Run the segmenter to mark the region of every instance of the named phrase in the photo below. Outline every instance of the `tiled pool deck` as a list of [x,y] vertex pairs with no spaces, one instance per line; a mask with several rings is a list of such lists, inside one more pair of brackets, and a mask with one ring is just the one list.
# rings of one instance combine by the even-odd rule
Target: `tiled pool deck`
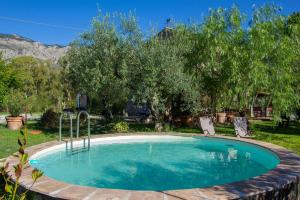
[[[247,139],[242,139],[220,136],[215,136],[221,138],[238,140],[255,144],[268,148],[277,154],[282,162],[274,169],[263,175],[239,182],[206,188],[199,188],[184,190],[158,191],[140,191],[118,190],[95,188],[79,186],[69,184],[57,181],[45,176],[38,180],[31,189],[41,199],[57,199],[104,200],[212,200],[235,199],[277,199],[300,200],[300,158],[292,152],[279,146],[268,143]],[[22,187],[29,188],[32,184],[31,174],[32,168],[28,165],[23,172],[23,175],[20,180]],[[31,147],[26,149],[30,156],[44,149],[57,145],[62,143],[55,141]],[[10,170],[18,161],[18,157],[11,156],[5,161],[10,163]],[[113,135],[107,135],[93,136],[96,138],[103,137],[126,136],[124,135],[115,134]],[[188,136],[193,136],[193,134],[184,134],[184,135],[172,133],[164,134],[165,135]],[[156,134],[140,133],[137,135],[154,135]]]

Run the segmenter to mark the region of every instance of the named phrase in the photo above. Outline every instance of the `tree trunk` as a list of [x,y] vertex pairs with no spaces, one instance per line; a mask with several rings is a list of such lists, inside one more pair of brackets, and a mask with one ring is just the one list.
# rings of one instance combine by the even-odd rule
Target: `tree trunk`
[[254,104],[258,95],[256,94],[252,101],[250,106],[251,118],[254,118],[255,117],[254,112]]
[[104,98],[102,101],[104,108],[104,113],[107,118],[108,119],[112,120],[113,118],[114,117],[112,112],[111,111],[111,110],[106,102],[106,101]]
[[272,101],[272,97],[270,97],[267,105],[266,106],[266,117],[269,117],[270,115],[269,110],[268,109]]
[[148,103],[148,105],[150,109],[151,114],[153,118],[153,120],[155,124],[155,131],[160,132],[163,130],[163,124],[160,119],[159,113],[155,108],[153,104],[154,103]]
[[217,112],[217,107],[216,96],[215,95],[211,95],[211,114],[212,112],[215,116]]
[[164,118],[165,116],[165,120],[168,124],[169,123],[170,126],[172,126],[173,119],[172,110],[172,103],[170,103],[167,108],[165,112],[165,115]]
[[155,131],[160,132],[162,132],[163,128],[163,123],[162,123],[158,121],[156,121],[155,124]]
[[254,115],[254,111],[253,104],[250,105],[251,118],[252,118],[256,117]]

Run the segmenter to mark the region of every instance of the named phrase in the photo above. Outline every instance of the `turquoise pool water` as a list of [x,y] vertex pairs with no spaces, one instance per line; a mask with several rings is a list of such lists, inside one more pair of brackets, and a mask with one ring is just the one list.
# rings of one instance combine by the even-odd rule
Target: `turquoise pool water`
[[42,170],[46,176],[61,181],[77,185],[87,186],[101,188],[136,190],[168,190],[198,188],[208,187],[248,179],[263,174],[276,167],[279,162],[278,158],[273,152],[255,145],[231,140],[201,137],[190,138],[174,139],[170,138],[166,139],[146,139],[136,142],[109,144],[99,144],[92,145],[90,151],[73,154],[67,153],[65,149],[60,150],[38,156],[31,161],[31,165]]

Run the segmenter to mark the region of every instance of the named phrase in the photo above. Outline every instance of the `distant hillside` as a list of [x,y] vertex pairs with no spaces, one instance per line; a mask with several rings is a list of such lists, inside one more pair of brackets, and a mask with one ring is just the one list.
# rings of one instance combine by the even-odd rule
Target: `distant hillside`
[[50,60],[54,63],[58,62],[59,58],[66,54],[67,51],[69,47],[68,46],[54,45],[48,45],[37,42],[28,38],[13,34],[0,34],[0,50],[3,54],[4,59],[9,59],[14,57],[23,56],[33,56],[33,57],[45,60]]

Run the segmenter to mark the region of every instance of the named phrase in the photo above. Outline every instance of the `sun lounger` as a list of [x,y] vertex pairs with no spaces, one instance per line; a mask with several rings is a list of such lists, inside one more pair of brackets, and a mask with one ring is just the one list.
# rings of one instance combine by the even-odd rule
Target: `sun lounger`
[[214,126],[212,120],[212,118],[210,117],[200,117],[200,124],[204,134],[207,135],[211,135],[211,136],[215,135],[215,131]]
[[235,117],[234,120],[234,126],[235,132],[238,137],[250,137],[251,135],[251,133],[248,126],[247,118],[245,117]]

